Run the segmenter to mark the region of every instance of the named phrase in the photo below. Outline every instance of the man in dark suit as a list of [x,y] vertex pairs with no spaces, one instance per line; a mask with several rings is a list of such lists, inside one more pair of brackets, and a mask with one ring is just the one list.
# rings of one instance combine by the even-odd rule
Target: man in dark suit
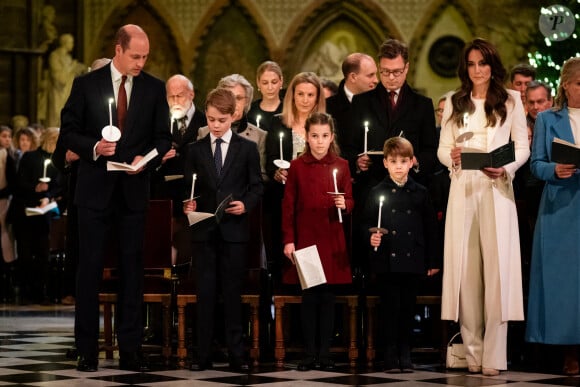
[[230,89],[219,88],[210,92],[206,100],[206,115],[210,134],[189,146],[185,170],[186,187],[191,187],[192,175],[196,174],[195,195],[198,199],[187,201],[184,205],[184,212],[188,214],[196,211],[214,214],[218,206],[228,195],[232,194],[232,199],[220,220],[214,218],[192,225],[193,250],[196,254],[197,262],[197,301],[198,311],[204,311],[197,314],[199,350],[197,364],[192,364],[192,370],[203,370],[213,367],[210,356],[213,331],[217,281],[220,280],[225,312],[225,335],[230,357],[230,368],[235,371],[243,371],[248,369],[243,353],[241,313],[241,294],[245,271],[246,245],[250,236],[248,214],[260,201],[263,191],[260,164],[260,158],[256,144],[233,132],[231,128],[236,107],[236,98]]
[[151,184],[152,190],[151,194],[153,199],[171,199],[173,204],[173,215],[172,264],[188,261],[191,255],[190,248],[191,243],[186,228],[186,223],[183,216],[182,209],[183,194],[182,190],[183,182],[182,178],[187,149],[190,143],[196,141],[198,134],[199,128],[207,125],[204,111],[199,109],[194,103],[195,93],[193,84],[185,75],[177,74],[170,77],[166,83],[166,97],[170,114],[167,121],[171,123],[172,147],[163,157],[161,166],[156,169],[152,174]]
[[352,53],[347,56],[342,64],[342,70],[344,78],[340,83],[336,94],[326,99],[326,111],[335,119],[336,139],[341,149],[344,149],[349,142],[353,130],[350,126],[351,104],[353,96],[370,90],[374,89],[378,83],[377,74],[377,67],[373,58],[367,54],[359,53]]
[[[438,144],[436,139],[435,118],[432,100],[417,93],[407,84],[406,79],[409,68],[407,46],[402,42],[389,38],[379,46],[378,58],[379,62],[380,83],[372,90],[356,95],[352,98],[350,128],[352,135],[344,149],[344,157],[348,159],[355,182],[353,188],[358,209],[364,208],[370,190],[386,177],[383,165],[383,144],[389,138],[401,135],[412,143],[414,151],[414,170],[409,174],[416,180],[425,186],[437,162],[436,153]],[[357,249],[357,256],[353,256],[353,263],[360,266],[364,272],[368,266],[368,258],[365,250]],[[368,231],[359,228],[353,231],[355,248],[359,240],[367,239]],[[363,154],[365,142],[365,122],[368,129],[366,136],[367,151],[378,151],[376,155]],[[356,211],[352,216],[357,220],[360,212]]]
[[[366,186],[373,187],[385,177],[382,160],[382,148],[386,139],[400,135],[412,143],[415,153],[413,178],[425,185],[428,183],[428,177],[434,170],[436,162],[437,141],[434,110],[432,100],[415,92],[406,82],[409,67],[407,46],[398,40],[388,39],[380,45],[378,57],[379,61],[380,84],[373,90],[354,96],[352,102],[352,117],[351,126],[355,133],[350,145],[345,153],[351,164],[351,168],[358,172],[357,181],[367,179]],[[365,123],[368,123],[367,144],[367,151],[381,151],[375,158],[365,154],[359,155],[364,151]]]
[[[110,225],[114,225],[118,242],[120,276],[117,331],[120,353],[120,369],[146,371],[149,367],[140,354],[142,330],[143,264],[142,265],[145,216],[149,198],[149,169],[154,168],[160,156],[135,172],[107,171],[107,160],[136,164],[154,147],[161,156],[172,146],[167,123],[169,117],[163,82],[141,71],[149,55],[149,41],[145,32],[137,25],[125,25],[119,29],[115,38],[115,55],[111,64],[75,79],[70,96],[61,113],[61,133],[65,147],[80,155],[75,202],[78,208],[79,230],[79,261],[75,323],[75,339],[79,357],[77,367],[79,371],[96,371],[98,364],[99,310],[98,293]],[[110,119],[121,131],[119,142],[107,141],[101,135],[101,129],[109,124]],[[113,97],[117,106],[107,102]]]

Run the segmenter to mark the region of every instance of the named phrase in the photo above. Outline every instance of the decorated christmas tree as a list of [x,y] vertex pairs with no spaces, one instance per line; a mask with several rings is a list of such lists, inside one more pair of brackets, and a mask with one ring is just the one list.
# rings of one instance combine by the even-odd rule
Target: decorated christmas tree
[[542,8],[539,24],[539,28],[533,49],[528,53],[529,63],[537,69],[536,79],[550,85],[555,91],[558,85],[558,81],[561,67],[564,61],[574,56],[580,56],[580,0],[560,0],[557,5],[549,5]]

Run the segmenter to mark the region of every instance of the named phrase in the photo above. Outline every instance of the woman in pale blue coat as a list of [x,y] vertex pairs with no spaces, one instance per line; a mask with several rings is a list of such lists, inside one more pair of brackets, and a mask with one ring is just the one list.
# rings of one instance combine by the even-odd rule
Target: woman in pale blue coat
[[571,375],[579,373],[578,356],[578,346],[580,342],[580,174],[575,164],[562,164],[552,161],[552,140],[558,138],[576,144],[580,144],[580,58],[571,58],[562,67],[560,84],[553,108],[539,114],[535,123],[531,163],[531,169],[534,175],[546,182],[540,204],[533,244],[526,339],[531,342],[561,345],[565,345],[564,373]]

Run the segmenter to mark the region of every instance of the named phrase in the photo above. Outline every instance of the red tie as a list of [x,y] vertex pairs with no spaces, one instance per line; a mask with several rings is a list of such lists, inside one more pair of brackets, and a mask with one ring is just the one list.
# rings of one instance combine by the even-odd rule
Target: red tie
[[390,91],[389,93],[389,97],[391,105],[391,106],[394,110],[396,107],[396,102],[397,104],[395,97],[396,99],[397,93],[394,91]]
[[117,116],[118,126],[121,132],[123,132],[127,110],[127,96],[125,88],[125,83],[127,76],[123,74],[119,88],[118,94],[117,109]]

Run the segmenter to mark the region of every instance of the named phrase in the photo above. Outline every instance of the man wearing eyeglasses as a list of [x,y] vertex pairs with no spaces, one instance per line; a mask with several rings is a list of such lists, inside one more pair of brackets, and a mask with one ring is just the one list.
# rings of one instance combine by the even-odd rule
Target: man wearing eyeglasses
[[[385,171],[382,165],[382,155],[371,156],[364,151],[382,151],[384,141],[391,137],[402,136],[409,140],[412,144],[415,152],[413,177],[423,184],[427,184],[427,178],[435,168],[437,146],[434,111],[431,99],[417,93],[405,82],[409,69],[408,56],[408,47],[403,43],[394,39],[388,39],[380,45],[378,57],[379,63],[380,82],[376,88],[367,92],[354,96],[352,102],[352,118],[351,125],[354,135],[350,145],[346,150],[346,156],[350,159],[351,167],[357,176],[357,184],[363,184],[369,188],[375,185],[385,177]],[[368,130],[366,137],[367,148],[364,149],[366,127]]]
[[[370,189],[386,178],[386,173],[383,163],[383,145],[387,139],[398,136],[402,136],[411,142],[414,150],[412,178],[426,185],[426,178],[435,170],[437,146],[434,109],[431,99],[420,95],[411,89],[406,80],[409,67],[407,46],[402,42],[389,38],[380,46],[378,55],[380,82],[375,89],[354,96],[352,102],[352,116],[351,127],[354,135],[346,155],[354,171],[355,181],[354,185],[360,193],[359,206],[365,208],[365,202],[376,201],[376,208],[379,208],[378,198],[368,196]],[[385,338],[384,364],[398,363],[402,370],[410,364],[409,330],[390,331]],[[400,293],[388,286],[401,280],[393,277],[393,281],[378,281],[377,285],[380,292],[386,296],[382,308],[386,309],[400,301]],[[374,262],[367,261],[364,249],[356,251],[357,255],[353,260],[358,259],[363,270],[369,266],[374,268]],[[414,289],[415,279],[411,277],[404,277],[409,289]],[[408,185],[405,181],[400,183],[408,190],[416,190],[413,185]],[[365,234],[368,242],[368,229],[360,229],[358,234]],[[399,236],[396,230],[389,230],[390,234]],[[406,233],[400,238],[415,238]],[[380,151],[375,155],[370,155],[370,151]],[[392,310],[384,310],[384,313],[392,313]]]

